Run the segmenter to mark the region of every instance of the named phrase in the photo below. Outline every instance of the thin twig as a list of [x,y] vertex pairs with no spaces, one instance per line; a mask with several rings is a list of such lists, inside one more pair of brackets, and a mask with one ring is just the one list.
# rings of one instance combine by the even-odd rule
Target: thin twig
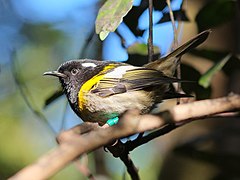
[[149,62],[152,62],[153,60],[154,51],[153,44],[153,14],[152,16],[153,8],[153,4],[152,0],[149,0],[149,30],[148,45],[148,55],[149,59],[148,57]]
[[114,142],[113,145],[107,145],[106,148],[111,152],[114,157],[119,158],[120,158],[125,165],[129,174],[133,180],[138,180],[140,179],[138,174],[138,170],[135,166],[129,155],[128,156],[129,152],[128,149],[125,147],[127,147],[125,143],[124,145],[120,140],[118,140]]
[[130,155],[126,154],[125,155],[120,157],[120,158],[124,163],[127,168],[127,170],[132,179],[133,180],[139,180],[140,178],[138,174],[138,170],[133,163],[133,162],[129,156]]
[[178,46],[177,30],[175,23],[174,15],[171,7],[171,3],[170,0],[166,0],[167,6],[168,4],[170,18],[172,23],[172,26],[174,34],[174,38],[173,43],[172,50],[176,49]]
[[[173,12],[171,7],[171,3],[170,0],[166,0],[167,6],[168,4],[170,18],[171,20],[174,34],[174,38],[173,43],[172,50],[176,49],[178,46],[178,32],[176,26]],[[177,72],[177,78],[180,79],[181,79],[181,64],[179,63],[176,70]],[[181,84],[182,83],[178,83],[177,86],[177,92],[181,93],[180,92],[182,91]],[[180,98],[177,98],[177,104],[180,104]],[[179,62],[180,60],[180,56],[178,60]]]
[[122,47],[127,48],[126,43],[126,41],[123,37],[119,32],[117,29],[115,32],[117,36],[118,35],[121,41],[121,43]]
[[[125,143],[125,145],[128,152],[132,151],[136,148],[144,144],[145,144],[154,139],[168,133],[177,128],[181,126],[180,125],[172,124],[167,124],[166,126],[160,129],[150,133],[138,139],[130,140]],[[215,119],[218,118],[231,118],[235,117],[235,119],[238,115],[239,114],[235,112],[231,112],[229,113],[225,113],[214,115],[210,117],[207,116],[202,118],[202,119],[207,118]]]
[[[181,79],[181,63],[179,63],[176,70],[178,80],[179,79]],[[180,93],[181,93],[182,90],[181,83],[177,83],[177,90],[176,91]],[[179,98],[177,98],[176,101],[177,101],[177,105],[180,104],[181,99]],[[180,61],[181,57],[180,56],[178,61]]]
[[131,151],[140,146],[147,143],[152,140],[158,137],[168,133],[169,132],[170,132],[178,127],[179,126],[177,126],[173,124],[167,124],[166,126],[160,129],[148,134],[144,136],[140,139],[136,139],[131,141],[128,141],[124,144],[126,145],[126,149],[129,151]]
[[84,44],[79,54],[79,58],[84,58],[85,54],[86,51],[93,39],[95,35],[95,30],[93,29],[90,33],[88,37],[84,42]]

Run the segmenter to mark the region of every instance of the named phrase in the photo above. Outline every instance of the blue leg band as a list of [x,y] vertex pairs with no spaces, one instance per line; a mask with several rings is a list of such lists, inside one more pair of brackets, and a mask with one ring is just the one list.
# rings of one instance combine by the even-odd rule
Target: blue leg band
[[119,117],[115,117],[113,118],[112,118],[108,120],[107,121],[106,123],[110,126],[112,126],[118,123]]

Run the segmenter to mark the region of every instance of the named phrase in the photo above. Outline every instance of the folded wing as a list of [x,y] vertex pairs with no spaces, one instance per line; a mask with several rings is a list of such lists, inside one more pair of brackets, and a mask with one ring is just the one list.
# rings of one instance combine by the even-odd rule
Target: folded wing
[[183,82],[182,80],[165,76],[164,74],[159,71],[153,69],[143,68],[136,68],[134,69],[130,69],[123,73],[121,78],[111,77],[107,76],[109,77],[104,78],[97,84],[96,85],[90,92],[95,93],[100,96],[103,97],[111,96],[111,95],[123,93],[130,91],[137,90],[142,90],[151,87],[159,86],[164,84],[168,84],[176,82]]

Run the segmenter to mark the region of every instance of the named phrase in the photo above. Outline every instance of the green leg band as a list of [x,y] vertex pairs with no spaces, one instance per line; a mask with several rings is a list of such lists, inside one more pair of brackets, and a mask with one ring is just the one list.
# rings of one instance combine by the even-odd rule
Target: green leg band
[[119,117],[115,117],[113,118],[112,118],[108,120],[107,121],[106,123],[110,126],[112,126],[118,123]]

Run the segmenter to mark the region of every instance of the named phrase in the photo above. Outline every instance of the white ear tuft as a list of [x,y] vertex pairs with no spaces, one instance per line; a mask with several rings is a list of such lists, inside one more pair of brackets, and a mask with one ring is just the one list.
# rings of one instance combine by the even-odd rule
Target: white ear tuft
[[133,69],[139,68],[141,67],[137,67],[129,65],[124,65],[126,66],[121,66],[117,67],[112,71],[104,75],[106,76],[103,77],[110,78],[122,78],[123,76],[126,72],[127,71]]
[[96,67],[97,65],[93,63],[82,63],[81,65],[84,67]]

